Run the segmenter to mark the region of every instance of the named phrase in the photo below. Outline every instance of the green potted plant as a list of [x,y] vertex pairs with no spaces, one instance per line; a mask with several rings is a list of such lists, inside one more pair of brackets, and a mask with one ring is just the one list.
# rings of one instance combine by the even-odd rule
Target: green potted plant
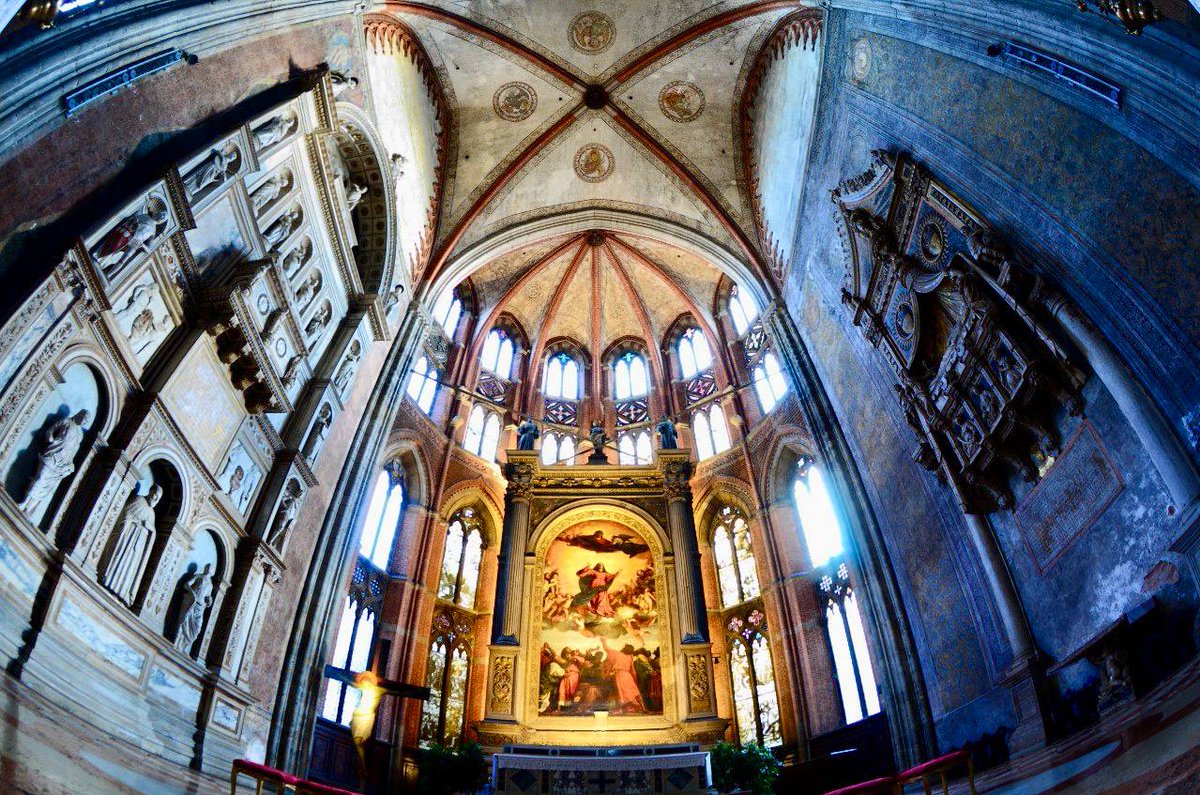
[[752,795],[771,795],[775,781],[779,774],[779,762],[768,749],[755,743],[738,744],[722,742],[711,749],[711,761],[714,785],[720,793],[748,793]]
[[473,742],[465,742],[454,748],[435,744],[420,752],[417,786],[419,792],[435,795],[448,795],[474,793],[485,787],[488,775],[488,764],[479,745]]

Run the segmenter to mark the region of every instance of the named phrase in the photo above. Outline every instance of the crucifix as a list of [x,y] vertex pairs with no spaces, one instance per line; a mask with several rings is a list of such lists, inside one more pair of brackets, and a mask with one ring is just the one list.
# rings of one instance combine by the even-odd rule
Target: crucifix
[[372,736],[379,702],[384,695],[392,695],[402,698],[413,698],[423,701],[429,699],[430,689],[426,687],[382,679],[374,671],[355,672],[327,664],[324,670],[325,677],[346,684],[360,692],[360,699],[352,714],[350,722],[350,730],[353,741],[365,769],[365,744]]

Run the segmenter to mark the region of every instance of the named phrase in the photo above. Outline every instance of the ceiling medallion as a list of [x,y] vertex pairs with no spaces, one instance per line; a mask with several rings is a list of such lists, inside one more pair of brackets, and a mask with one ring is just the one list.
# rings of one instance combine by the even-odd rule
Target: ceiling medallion
[[493,110],[500,118],[510,122],[518,122],[529,118],[535,111],[537,104],[537,95],[534,89],[526,83],[514,81],[506,83],[495,92],[493,99]]
[[659,98],[660,109],[666,117],[676,122],[684,123],[693,121],[700,116],[705,107],[705,97],[701,89],[693,83],[685,81],[673,81],[665,86],[660,93]]
[[611,151],[603,145],[593,143],[582,146],[576,153],[574,157],[574,169],[578,177],[586,182],[597,183],[607,179],[612,173],[615,167],[615,159]]
[[853,42],[851,49],[851,70],[853,78],[858,81],[864,81],[870,72],[872,58],[872,50],[870,42],[865,36]]
[[612,20],[604,14],[594,11],[587,11],[576,16],[569,25],[569,36],[572,47],[581,52],[592,54],[603,52],[611,46],[615,37],[615,29]]

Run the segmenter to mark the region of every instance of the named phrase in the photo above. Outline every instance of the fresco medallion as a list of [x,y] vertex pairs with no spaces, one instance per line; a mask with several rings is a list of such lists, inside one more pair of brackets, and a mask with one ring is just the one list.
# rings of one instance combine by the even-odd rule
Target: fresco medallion
[[570,42],[573,48],[583,53],[594,54],[603,52],[611,46],[615,37],[615,29],[612,20],[604,14],[594,11],[587,11],[576,16],[570,24],[569,29]]
[[870,71],[872,59],[872,49],[869,40],[864,37],[854,41],[851,47],[851,56],[850,60],[852,76],[857,81],[865,80]]
[[693,83],[685,81],[673,81],[665,86],[660,93],[659,98],[660,109],[666,117],[676,122],[682,123],[691,122],[700,116],[705,107],[705,97],[701,89]]
[[493,110],[500,118],[510,122],[518,122],[529,118],[534,112],[537,106],[537,95],[534,89],[526,83],[515,81],[506,83],[497,90],[493,97]]
[[583,145],[574,155],[574,170],[579,178],[588,182],[597,183],[606,179],[612,174],[615,167],[615,159],[611,151],[605,146],[594,143]]

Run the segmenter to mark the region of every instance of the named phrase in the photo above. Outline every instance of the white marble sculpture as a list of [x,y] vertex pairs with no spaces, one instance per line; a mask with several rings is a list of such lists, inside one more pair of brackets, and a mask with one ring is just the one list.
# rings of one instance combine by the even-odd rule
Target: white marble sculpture
[[282,550],[287,536],[296,522],[303,496],[303,492],[296,480],[290,480],[277,508],[270,533],[268,535],[268,543],[277,550]]
[[356,77],[347,75],[341,72],[335,71],[329,73],[334,96],[339,97],[347,91],[358,86],[360,80]]
[[282,386],[286,389],[290,389],[295,384],[299,374],[299,366],[302,361],[302,357],[298,355],[292,357],[288,362],[281,378]]
[[197,194],[209,187],[224,181],[230,168],[233,164],[237,157],[237,151],[225,152],[214,148],[207,159],[200,164],[188,177],[188,188],[191,195]]
[[251,197],[253,211],[256,217],[261,215],[265,209],[280,198],[291,186],[291,172],[284,170],[269,179],[254,191]]
[[398,191],[402,178],[404,177],[407,160],[401,153],[395,153],[391,155],[391,161],[394,179]]
[[147,283],[138,285],[134,288],[124,306],[115,312],[115,316],[131,347],[136,355],[140,355],[148,348],[156,344],[170,331],[172,324],[169,314],[165,314],[160,318],[156,318],[153,305],[159,293],[159,286],[151,279]]
[[319,269],[314,269],[309,275],[295,290],[295,299],[299,312],[305,312],[311,304],[316,298],[320,291],[322,284],[322,277]]
[[367,192],[367,188],[362,184],[355,182],[350,182],[346,189],[347,205],[347,211],[353,212],[365,196]]
[[312,251],[311,241],[306,237],[285,255],[275,254],[280,266],[290,279],[310,258]]
[[332,423],[333,415],[332,409],[328,403],[321,407],[316,420],[309,434],[304,450],[305,457],[310,465],[314,465],[320,453]]
[[168,212],[164,203],[156,199],[152,199],[139,211],[125,218],[104,236],[91,250],[91,254],[104,274],[110,278],[126,264],[143,251],[148,251],[152,242],[165,227],[168,220]]
[[213,587],[211,573],[211,564],[205,564],[203,570],[187,579],[182,586],[178,625],[176,630],[174,646],[188,655],[202,628],[206,611],[211,604]]
[[155,483],[144,496],[135,493],[124,509],[113,532],[111,549],[102,577],[103,584],[127,605],[131,605],[136,597],[143,570],[149,557],[156,530],[155,507],[161,499],[162,489]]
[[292,133],[296,129],[297,119],[293,114],[274,117],[257,128],[253,132],[256,146],[261,149],[277,143]]
[[72,416],[60,418],[44,432],[43,441],[33,475],[27,489],[26,494],[19,507],[31,519],[37,520],[45,509],[62,481],[75,471],[75,458],[84,440],[85,426],[91,419],[90,411],[83,409]]
[[310,341],[317,339],[331,320],[332,312],[331,306],[328,301],[324,301],[312,318],[307,323],[305,328],[306,338]]
[[361,345],[358,340],[354,340],[349,347],[346,354],[334,377],[334,385],[339,394],[343,395],[353,375],[361,355]]
[[298,205],[291,208],[268,228],[264,234],[264,238],[269,248],[274,248],[280,245],[300,224],[302,220],[302,213]]

